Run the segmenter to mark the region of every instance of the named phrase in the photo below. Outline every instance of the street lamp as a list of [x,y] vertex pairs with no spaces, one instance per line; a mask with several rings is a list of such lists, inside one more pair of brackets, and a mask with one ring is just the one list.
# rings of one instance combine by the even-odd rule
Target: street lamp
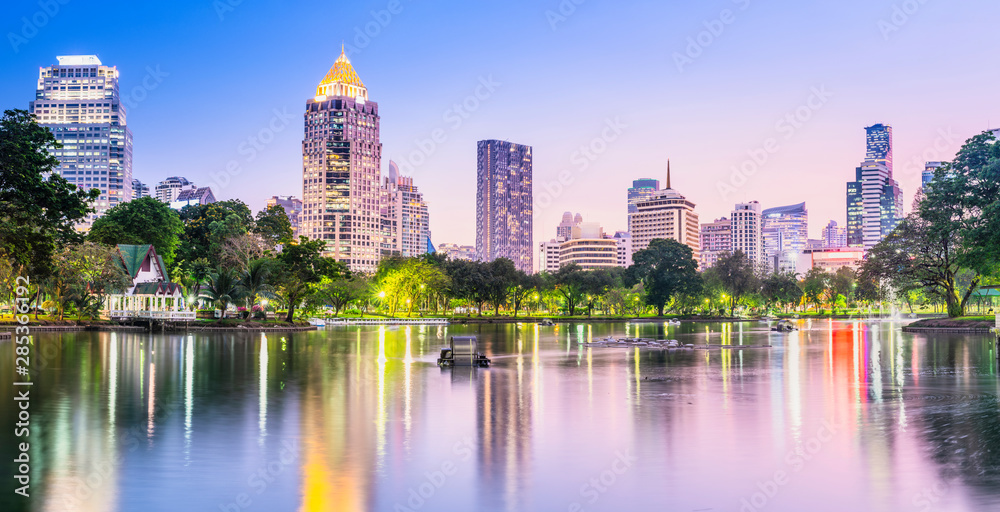
[[384,291],[381,291],[378,295],[378,297],[384,299],[386,295]]

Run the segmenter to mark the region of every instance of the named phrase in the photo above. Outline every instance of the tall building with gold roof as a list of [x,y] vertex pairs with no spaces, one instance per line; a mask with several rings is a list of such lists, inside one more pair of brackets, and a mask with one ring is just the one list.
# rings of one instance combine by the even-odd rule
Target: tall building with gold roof
[[380,120],[377,103],[368,101],[368,92],[343,50],[316,89],[315,97],[306,100],[305,125],[303,145],[303,209],[300,220],[299,234],[326,242],[326,255],[348,264],[352,271],[373,272],[377,267],[381,254],[381,226],[379,192],[381,152],[379,129]]

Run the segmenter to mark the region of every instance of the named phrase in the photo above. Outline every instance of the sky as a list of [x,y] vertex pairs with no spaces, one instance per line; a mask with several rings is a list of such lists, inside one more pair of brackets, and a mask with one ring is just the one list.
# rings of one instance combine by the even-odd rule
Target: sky
[[846,184],[865,155],[864,127],[880,122],[894,126],[895,176],[902,183],[908,211],[926,160],[950,160],[966,139],[1000,123],[995,21],[1000,18],[1000,2],[981,0],[948,3],[941,0],[806,2],[788,0],[632,1],[571,0],[441,1],[394,0],[313,2],[264,0],[129,2],[55,0],[7,1],[0,30],[0,108],[28,108],[40,67],[56,64],[56,55],[97,54],[105,65],[117,66],[134,142],[133,176],[151,186],[177,174],[213,188],[217,199],[241,199],[257,212],[271,195],[301,195],[301,145],[305,104],[344,46],[371,99],[380,105],[383,174],[392,158],[413,178],[429,205],[433,243],[475,243],[476,140],[504,139],[534,147],[535,244],[553,238],[563,211],[573,211],[611,232],[627,229],[626,192],[634,178],[665,178],[669,158],[675,188],[695,203],[703,223],[729,214],[735,203],[757,200],[766,208],[807,202],[813,238],[832,219],[844,225]]

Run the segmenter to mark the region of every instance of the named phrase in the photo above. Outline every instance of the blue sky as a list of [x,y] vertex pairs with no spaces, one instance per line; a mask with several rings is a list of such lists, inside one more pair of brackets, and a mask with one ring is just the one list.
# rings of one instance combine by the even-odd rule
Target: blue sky
[[[39,2],[7,2],[2,27],[0,102],[3,108],[25,108],[33,96],[38,67],[54,64],[56,55],[95,54],[120,70],[123,96],[132,98],[127,120],[134,135],[134,176],[151,185],[168,176],[181,175],[214,188],[217,198],[241,198],[257,211],[271,194],[301,195],[302,110],[344,44],[373,101],[380,103],[384,169],[391,157],[412,175],[430,204],[433,242],[474,243],[476,140],[498,137],[535,147],[535,242],[552,238],[563,211],[579,212],[611,231],[626,228],[625,192],[633,179],[664,176],[667,158],[671,158],[675,187],[697,203],[703,223],[728,214],[736,201],[759,200],[765,208],[807,201],[814,237],[831,218],[844,224],[845,185],[864,156],[864,126],[880,122],[894,125],[896,170],[910,204],[923,160],[950,159],[966,138],[1000,122],[994,37],[1000,4],[985,1],[947,2],[940,0],[808,2],[743,0],[615,2],[586,0],[440,2],[400,1],[313,2],[246,0],[148,3],[44,0]],[[233,161],[240,171],[223,186],[214,178]]]

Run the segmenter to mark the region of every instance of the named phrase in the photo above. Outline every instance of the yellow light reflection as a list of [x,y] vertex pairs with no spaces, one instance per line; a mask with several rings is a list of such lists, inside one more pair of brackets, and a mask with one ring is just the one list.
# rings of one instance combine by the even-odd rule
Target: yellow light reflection
[[265,334],[261,333],[259,360],[259,431],[260,435],[259,442],[263,446],[263,440],[267,433],[267,429],[266,425],[267,419],[267,392],[268,370],[268,341]]

